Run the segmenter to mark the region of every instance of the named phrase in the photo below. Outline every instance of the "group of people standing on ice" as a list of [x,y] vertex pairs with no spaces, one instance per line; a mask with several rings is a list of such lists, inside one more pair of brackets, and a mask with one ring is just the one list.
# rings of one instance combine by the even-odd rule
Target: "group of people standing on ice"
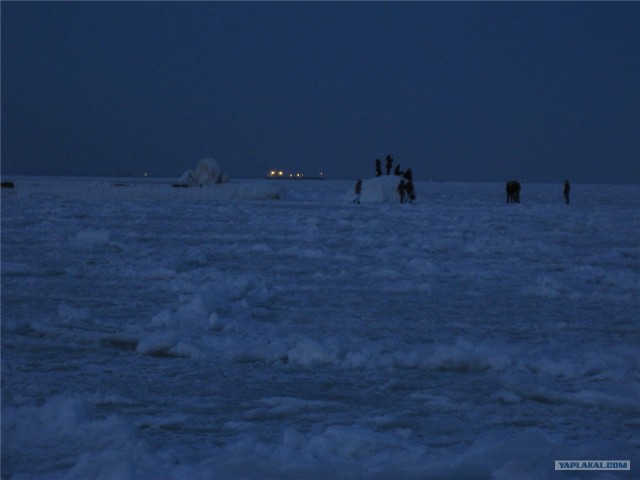
[[517,180],[507,181],[506,187],[507,203],[520,203],[520,198],[521,184]]
[[[393,175],[402,177],[396,188],[400,198],[400,203],[407,201],[411,204],[416,199],[415,188],[413,182],[412,170],[410,168],[403,172],[399,164],[396,164]],[[520,203],[521,183],[516,180],[511,180],[506,183],[506,199],[507,203]],[[564,198],[567,205],[570,203],[570,191],[571,187],[569,181],[565,179],[563,191]],[[356,197],[353,202],[360,204],[360,197],[362,190],[362,180],[358,179],[356,183],[355,188]],[[386,160],[386,175],[391,175],[394,161],[392,155],[387,155]],[[376,170],[376,177],[383,176],[381,159],[377,158],[375,162]]]
[[410,204],[416,199],[416,198],[411,169],[409,169],[402,174],[403,179],[401,179],[399,184],[397,188],[400,198],[400,203],[404,203],[405,199],[405,194]]
[[[386,160],[386,175],[391,175],[392,168],[393,170],[394,176],[402,177],[396,188],[396,190],[400,198],[400,203],[404,203],[406,199],[410,204],[416,199],[415,188],[413,182],[413,177],[411,168],[410,168],[403,172],[399,164],[396,164],[395,169],[393,169],[393,165],[394,161],[392,155],[387,155]],[[352,203],[360,203],[360,197],[362,190],[362,180],[360,179],[356,182],[354,190],[356,197]],[[375,163],[376,167],[376,177],[379,177],[383,175],[381,159],[377,158]]]
[[[520,197],[521,185],[517,180],[507,181],[506,188],[506,199],[507,203],[520,203]],[[570,193],[571,187],[569,181],[565,179],[563,190],[564,199],[566,204],[569,205],[570,203]]]
[[[393,163],[393,159],[391,155],[387,155],[386,160],[386,174],[389,175],[392,168]],[[376,177],[378,177],[382,175],[382,163],[380,159],[378,159],[380,158],[376,159]],[[396,168],[397,169],[399,168],[399,164]]]
[[[403,172],[400,165],[398,163],[393,171],[395,176],[403,177],[400,181],[396,189],[400,198],[400,203],[404,203],[406,197],[411,204],[416,199],[415,188],[413,183],[412,170],[410,168]],[[390,175],[393,168],[394,159],[391,155],[387,155],[385,161],[386,175]],[[382,161],[378,158],[375,163],[376,167],[376,177],[382,176]],[[360,187],[356,186],[356,194],[358,195],[358,189],[361,188],[361,180],[360,182]]]
[[[404,203],[406,197],[411,204],[416,198],[411,167],[403,172],[399,164],[397,164],[394,170],[394,175],[397,176],[403,177],[395,190],[399,193],[400,199],[400,203]],[[394,158],[390,155],[387,155],[386,160],[386,174],[389,175],[393,167]],[[381,163],[380,159],[376,159],[376,177],[382,176]]]

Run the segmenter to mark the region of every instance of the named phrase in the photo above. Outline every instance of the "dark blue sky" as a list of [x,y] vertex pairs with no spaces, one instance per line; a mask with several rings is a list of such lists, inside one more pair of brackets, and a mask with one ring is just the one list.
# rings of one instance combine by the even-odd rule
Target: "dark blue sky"
[[141,173],[177,177],[203,157],[214,157],[231,177],[260,177],[275,167],[345,179],[374,176],[374,159],[391,153],[402,166],[411,166],[418,180],[502,181],[507,180],[640,183],[640,3],[587,2],[473,3],[448,2],[368,3],[68,2],[2,2],[2,174],[86,174]]

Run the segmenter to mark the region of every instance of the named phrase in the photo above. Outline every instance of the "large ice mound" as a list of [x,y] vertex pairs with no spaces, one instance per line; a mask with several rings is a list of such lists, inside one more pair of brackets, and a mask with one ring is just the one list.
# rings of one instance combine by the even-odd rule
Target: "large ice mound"
[[214,158],[202,158],[197,165],[195,171],[189,169],[183,173],[179,180],[180,184],[197,185],[219,184],[228,180],[228,177],[222,174],[219,164]]

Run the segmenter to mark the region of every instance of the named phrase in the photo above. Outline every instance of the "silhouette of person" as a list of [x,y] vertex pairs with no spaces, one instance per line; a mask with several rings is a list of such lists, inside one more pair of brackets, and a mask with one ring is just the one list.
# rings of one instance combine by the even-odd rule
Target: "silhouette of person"
[[397,188],[397,190],[400,196],[400,202],[401,204],[404,203],[405,193],[405,181],[403,180],[401,180]]
[[389,175],[392,168],[393,162],[393,158],[390,156],[392,155],[387,155],[386,160],[386,174]]
[[409,199],[409,203],[413,203],[416,197],[415,192],[414,185],[412,181],[413,180],[408,180],[405,184],[404,188],[407,194]]
[[402,176],[403,174],[403,173],[399,164],[395,166],[394,175],[397,176]]
[[568,180],[566,180],[565,179],[563,192],[564,196],[565,202],[568,206],[570,203],[570,184]]
[[520,194],[521,186],[518,181],[512,180],[514,181],[508,181],[506,185],[507,203],[520,203]]
[[411,167],[404,172],[403,177],[407,180],[412,181],[412,172]]
[[360,198],[362,187],[362,180],[360,179],[358,179],[355,185],[355,189],[354,189],[356,196],[356,197],[353,202],[354,203],[360,204]]
[[380,159],[376,159],[376,176],[381,176],[382,174],[381,163]]

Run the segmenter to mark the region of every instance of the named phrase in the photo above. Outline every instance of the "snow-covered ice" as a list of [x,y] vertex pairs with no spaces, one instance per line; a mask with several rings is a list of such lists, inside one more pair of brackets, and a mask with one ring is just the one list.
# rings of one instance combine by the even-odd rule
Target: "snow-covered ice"
[[174,190],[170,180],[138,179],[17,177],[15,191],[2,194],[2,479],[300,478],[585,479],[585,472],[555,472],[555,459],[631,459],[631,472],[599,472],[598,478],[637,478],[640,459],[639,349],[640,275],[640,187],[573,184],[571,206],[564,205],[561,185],[523,184],[521,205],[506,205],[503,184],[416,183],[417,203],[404,206],[365,179],[361,205],[354,204],[353,181],[239,181]]

